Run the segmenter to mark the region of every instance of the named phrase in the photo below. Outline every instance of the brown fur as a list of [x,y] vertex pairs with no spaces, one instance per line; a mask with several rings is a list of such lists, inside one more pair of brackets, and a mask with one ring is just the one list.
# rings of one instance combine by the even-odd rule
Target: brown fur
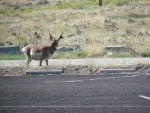
[[58,46],[59,41],[62,37],[63,38],[61,33],[61,35],[56,41],[51,35],[50,33],[50,39],[53,41],[51,45],[46,45],[48,46],[44,45],[31,45],[33,44],[28,45],[22,49],[22,53],[23,51],[25,55],[27,60],[27,65],[29,65],[29,64],[32,60],[36,60],[33,58],[32,57],[31,53],[40,54],[42,55],[40,56],[36,56],[39,57],[40,62],[39,66],[43,65],[42,64],[42,61],[45,60],[46,61],[46,65],[48,65],[48,58],[52,55],[53,55],[57,48],[55,47]]

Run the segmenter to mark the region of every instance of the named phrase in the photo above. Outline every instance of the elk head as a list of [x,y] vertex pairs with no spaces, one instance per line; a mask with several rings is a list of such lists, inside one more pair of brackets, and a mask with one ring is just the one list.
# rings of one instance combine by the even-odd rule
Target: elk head
[[62,37],[63,33],[63,31],[61,34],[58,39],[55,39],[51,34],[49,30],[50,39],[49,37],[49,39],[54,42],[52,43],[53,45],[54,43],[56,50],[59,45],[58,44],[60,39],[64,38]]

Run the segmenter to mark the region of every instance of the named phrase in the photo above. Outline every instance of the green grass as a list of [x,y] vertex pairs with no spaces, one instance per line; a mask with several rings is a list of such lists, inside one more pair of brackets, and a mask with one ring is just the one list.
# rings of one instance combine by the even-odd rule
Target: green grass
[[55,3],[57,4],[53,5],[53,8],[59,9],[70,8],[79,8],[83,6],[86,6],[87,7],[92,5],[95,4],[95,0],[88,0],[84,1],[82,0],[78,2],[75,2],[75,1],[60,3]]
[[[55,59],[65,59],[80,58],[84,58],[88,55],[87,54],[85,51],[79,50],[75,50],[77,51],[73,51],[67,52],[68,51],[64,52],[58,52],[60,51],[55,52],[53,56],[50,58]],[[18,54],[20,55],[16,54],[0,54],[0,60],[25,60],[25,56],[22,54]],[[137,56],[136,54],[131,52],[132,51],[126,52],[121,51],[119,52],[113,52],[112,58],[131,58]],[[143,52],[140,54],[140,56],[145,57],[150,57],[150,49],[149,51]]]
[[[9,8],[4,6],[0,8],[0,26],[1,42],[3,42],[7,45],[6,41],[9,40],[17,45],[21,42],[26,42],[30,43],[29,41],[30,39],[29,34],[34,37],[34,32],[39,32],[42,37],[40,44],[48,45],[47,40],[49,36],[48,31],[50,30],[56,38],[60,35],[59,33],[63,30],[65,39],[61,41],[60,45],[72,45],[79,44],[81,51],[65,52],[56,52],[51,58],[73,58],[96,57],[102,57],[107,54],[104,51],[103,47],[111,45],[127,45],[128,48],[132,48],[135,53],[131,51],[127,52],[114,52],[112,57],[118,58],[125,57],[150,57],[150,52],[146,50],[149,47],[150,39],[148,34],[150,26],[150,14],[148,13],[149,7],[149,0],[103,0],[103,7],[99,7],[98,0],[80,0],[76,2],[72,0],[70,2],[58,3],[52,3],[35,6],[29,6],[25,7],[21,6],[9,7]],[[81,37],[81,41],[79,42],[72,41],[68,36],[73,34],[77,34]],[[15,58],[11,55],[3,55],[5,56],[0,55],[2,59],[21,59],[19,58]],[[128,21],[128,18],[133,18],[134,21],[131,25]],[[138,25],[139,21],[145,22],[142,26]],[[110,18],[110,21],[105,23],[105,20]],[[143,37],[139,34],[144,31]],[[130,9],[129,13],[124,9]],[[126,32],[131,30],[131,34]],[[35,40],[31,40],[33,44]],[[110,10],[104,10],[105,8]],[[17,35],[12,35],[15,33]],[[131,2],[136,1],[138,2]],[[140,10],[143,9],[143,11]]]
[[145,18],[150,17],[150,14],[145,15],[147,14],[141,14],[131,13],[127,16],[130,18]]
[[134,13],[130,13],[127,15],[118,15],[110,16],[111,19],[120,19],[133,18],[142,19],[150,17],[150,14],[138,14]]
[[[56,58],[62,59],[67,58],[65,59],[69,58],[67,59],[74,58],[82,58],[86,57],[86,53],[87,52],[83,51],[75,50],[77,51],[63,52],[56,51],[54,54],[51,58],[54,59],[58,59]],[[22,54],[0,54],[0,60],[24,60],[25,58],[26,57]]]
[[144,57],[150,57],[150,49],[146,51],[141,53],[141,56]]
[[21,36],[16,36],[13,41],[14,43],[18,43],[26,41],[25,37]]
[[121,3],[128,3],[133,1],[137,1],[135,0],[103,0],[103,4],[106,5],[112,3],[118,3],[116,4]]
[[[50,9],[63,9],[74,8],[79,9],[77,8],[82,8],[84,5],[84,8],[90,8],[91,6],[95,7],[95,5],[98,6],[98,2],[95,0],[81,0],[77,2],[73,0],[72,0],[69,2],[56,3],[50,4],[46,4],[35,6],[22,7],[17,5],[15,7],[11,7],[7,8],[9,7],[2,9],[4,8],[0,9],[0,14],[10,15],[11,14],[16,14],[28,12],[31,12],[35,10],[35,11],[39,10]],[[132,1],[136,1],[134,0],[103,0],[103,5],[106,5],[110,3],[127,3]]]
[[114,58],[128,58],[135,57],[135,55],[131,52],[114,52],[113,55]]
[[0,54],[0,60],[21,60],[25,59],[24,55],[20,54]]
[[47,4],[35,6],[31,6],[25,7],[17,6],[10,8],[12,7],[8,8],[0,9],[0,14],[10,15],[11,14],[17,14],[30,12],[39,10],[42,11],[40,10],[51,9],[66,9],[73,8],[77,8],[77,9],[82,7],[84,6],[89,7],[94,5],[95,4],[99,4],[94,1],[96,0],[89,0],[83,1],[85,0],[81,0],[77,2],[76,2],[73,0],[69,2],[55,3],[51,4]]
[[51,57],[54,59],[58,59],[56,58],[62,59],[67,58],[65,59],[76,58],[85,58],[86,57],[86,53],[87,52],[83,51],[75,50],[77,51],[73,51],[67,52],[68,51],[64,52],[58,52],[60,51],[55,52],[53,56]]

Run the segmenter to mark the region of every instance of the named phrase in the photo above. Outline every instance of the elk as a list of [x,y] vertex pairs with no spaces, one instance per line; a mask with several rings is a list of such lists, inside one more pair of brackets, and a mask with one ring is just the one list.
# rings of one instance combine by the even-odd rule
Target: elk
[[22,47],[22,52],[23,52],[25,56],[27,61],[27,65],[29,66],[29,63],[33,60],[38,60],[40,61],[39,66],[43,65],[42,64],[43,59],[44,60],[46,61],[46,65],[48,65],[48,59],[53,55],[56,50],[58,46],[59,40],[63,38],[63,31],[62,33],[59,37],[58,39],[54,39],[54,38],[49,31],[50,39],[52,41],[54,41],[50,44],[52,45],[38,45],[30,44],[23,48]]

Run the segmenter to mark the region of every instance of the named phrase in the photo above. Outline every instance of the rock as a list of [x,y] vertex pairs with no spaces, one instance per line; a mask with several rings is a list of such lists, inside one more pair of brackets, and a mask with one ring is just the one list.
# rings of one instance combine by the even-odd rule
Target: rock
[[60,46],[56,49],[59,51],[70,51],[79,50],[80,49],[79,45],[74,45],[76,46]]
[[106,46],[105,49],[107,51],[126,51],[127,49],[127,47],[125,46],[120,45],[122,46]]

